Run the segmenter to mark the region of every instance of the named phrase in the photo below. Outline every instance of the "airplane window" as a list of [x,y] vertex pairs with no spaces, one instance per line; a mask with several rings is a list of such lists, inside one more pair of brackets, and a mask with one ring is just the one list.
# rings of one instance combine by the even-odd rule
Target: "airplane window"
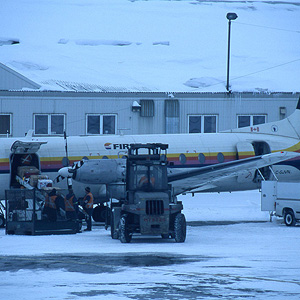
[[217,159],[219,163],[223,163],[225,159],[223,153],[218,153],[217,155]]
[[206,159],[204,154],[202,153],[201,152],[198,156],[198,161],[202,164],[206,163],[205,162],[205,158]]
[[180,154],[179,159],[182,164],[185,164],[186,162],[186,156],[184,154]]

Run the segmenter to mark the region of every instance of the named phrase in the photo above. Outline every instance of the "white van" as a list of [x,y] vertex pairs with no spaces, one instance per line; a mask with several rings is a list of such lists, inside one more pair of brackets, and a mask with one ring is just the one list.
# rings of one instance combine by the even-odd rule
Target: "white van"
[[294,226],[298,220],[300,222],[300,183],[288,182],[267,181],[263,181],[261,191],[261,210],[264,211],[275,212],[275,215],[284,218],[284,223],[288,226]]

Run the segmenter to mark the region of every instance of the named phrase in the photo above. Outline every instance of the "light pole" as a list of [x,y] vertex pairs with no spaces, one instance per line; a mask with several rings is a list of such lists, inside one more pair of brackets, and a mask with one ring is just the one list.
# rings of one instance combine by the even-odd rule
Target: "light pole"
[[230,92],[229,85],[229,74],[230,56],[230,42],[231,26],[231,22],[232,20],[236,20],[238,17],[236,13],[227,13],[226,18],[227,18],[229,22],[228,23],[228,48],[227,65],[227,81],[226,88],[228,92]]

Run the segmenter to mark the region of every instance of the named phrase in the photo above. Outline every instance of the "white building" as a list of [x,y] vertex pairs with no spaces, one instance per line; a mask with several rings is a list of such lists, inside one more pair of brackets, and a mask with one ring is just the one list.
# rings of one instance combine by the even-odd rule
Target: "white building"
[[217,132],[243,126],[254,126],[262,123],[279,120],[291,114],[295,109],[300,93],[177,93],[147,92],[139,91],[135,92],[117,91],[107,88],[102,92],[82,91],[83,88],[76,88],[80,91],[39,91],[40,85],[21,75],[0,63],[0,133],[1,137],[11,136],[16,137],[25,135],[28,130],[33,129],[36,136],[44,136],[62,135],[64,130],[70,135],[134,134],[179,133]]

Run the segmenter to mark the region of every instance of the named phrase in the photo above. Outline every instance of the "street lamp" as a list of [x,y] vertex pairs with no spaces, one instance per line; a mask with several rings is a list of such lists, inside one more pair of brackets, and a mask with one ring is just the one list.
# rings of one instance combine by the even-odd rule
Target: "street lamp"
[[227,81],[226,88],[228,92],[230,92],[229,87],[229,73],[230,55],[230,40],[231,26],[231,22],[232,20],[236,20],[238,17],[236,13],[227,13],[226,17],[228,20],[228,48],[227,65]]

